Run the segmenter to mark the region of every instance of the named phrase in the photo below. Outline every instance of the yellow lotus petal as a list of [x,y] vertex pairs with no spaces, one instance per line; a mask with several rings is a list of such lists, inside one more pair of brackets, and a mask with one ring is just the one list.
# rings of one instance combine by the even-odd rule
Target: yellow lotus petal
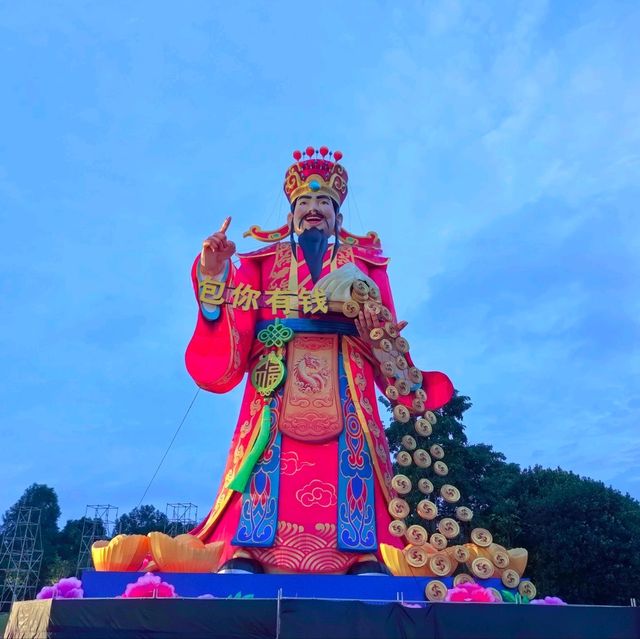
[[149,541],[145,535],[118,535],[109,541],[105,540],[96,541],[92,546],[91,551],[94,566],[97,571],[137,571],[149,550]]
[[163,533],[153,532],[148,535],[150,542],[152,556],[160,571],[171,572],[214,572],[217,568],[223,548],[223,542],[217,542],[205,545],[202,541],[191,535],[180,535],[174,539]]
[[382,543],[380,545],[380,551],[385,564],[395,576],[409,576],[408,571],[409,567],[402,551],[396,547]]
[[515,548],[507,550],[510,560],[509,567],[513,569],[522,577],[526,568],[528,559],[528,551],[523,548]]

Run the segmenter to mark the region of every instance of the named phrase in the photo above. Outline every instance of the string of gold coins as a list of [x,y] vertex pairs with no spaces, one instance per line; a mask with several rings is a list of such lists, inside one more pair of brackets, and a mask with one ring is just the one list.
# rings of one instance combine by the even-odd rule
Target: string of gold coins
[[[422,372],[412,364],[409,354],[409,343],[400,335],[390,310],[382,304],[378,290],[362,280],[356,280],[351,287],[351,300],[343,303],[341,310],[346,317],[355,318],[364,309],[381,319],[382,326],[371,329],[372,352],[386,381],[385,395],[393,404],[393,415],[396,421],[407,426],[407,432],[401,439],[402,449],[396,454],[395,462],[403,470],[416,466],[422,476],[415,486],[407,475],[401,471],[392,478],[392,488],[396,495],[390,500],[389,511],[393,519],[389,527],[390,534],[408,541],[403,550],[383,544],[381,550],[385,561],[395,575],[436,577],[426,587],[425,596],[432,601],[443,600],[448,590],[445,583],[436,578],[454,576],[453,585],[496,577],[509,589],[518,588],[521,595],[533,599],[537,590],[531,581],[520,581],[528,560],[525,549],[507,549],[495,543],[488,529],[472,526],[473,511],[460,503],[461,492],[446,479],[449,472],[443,447],[431,440],[437,420],[435,413],[426,409],[427,394],[424,389]],[[405,521],[411,513],[409,501],[416,503],[415,511],[422,523],[409,525]],[[492,589],[497,597],[502,598],[497,589]],[[440,511],[444,511],[454,516],[443,516]]]

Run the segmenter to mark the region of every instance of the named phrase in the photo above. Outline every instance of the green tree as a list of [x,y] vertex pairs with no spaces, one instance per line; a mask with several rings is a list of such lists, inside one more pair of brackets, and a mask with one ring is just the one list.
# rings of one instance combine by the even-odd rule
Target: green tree
[[116,523],[116,529],[119,533],[126,534],[146,534],[150,532],[157,531],[163,532],[168,524],[168,520],[167,515],[151,505],[142,505],[121,516]]

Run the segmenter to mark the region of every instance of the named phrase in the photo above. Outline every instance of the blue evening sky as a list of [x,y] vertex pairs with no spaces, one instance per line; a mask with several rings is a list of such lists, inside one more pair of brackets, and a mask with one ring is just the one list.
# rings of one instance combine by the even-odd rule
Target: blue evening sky
[[[351,232],[378,231],[391,261],[390,274],[400,317],[410,321],[406,333],[420,367],[447,372],[474,404],[466,419],[469,440],[489,443],[519,464],[565,468],[603,481],[640,499],[639,278],[640,5],[634,1],[490,2],[356,0],[348,2],[91,2],[6,2],[0,12],[0,216],[1,220],[0,409],[0,511],[4,511],[34,481],[57,489],[65,517],[82,516],[86,504],[112,503],[125,512],[137,504],[196,389],[182,362],[197,314],[188,271],[203,238],[233,214],[229,233],[244,251],[257,246],[240,236],[251,224],[278,227],[287,211],[281,180],[295,148],[324,144],[342,151],[351,182],[344,223]],[[166,502],[193,501],[203,516],[214,499],[241,395],[237,390],[224,397],[201,393],[145,500],[164,510]]]

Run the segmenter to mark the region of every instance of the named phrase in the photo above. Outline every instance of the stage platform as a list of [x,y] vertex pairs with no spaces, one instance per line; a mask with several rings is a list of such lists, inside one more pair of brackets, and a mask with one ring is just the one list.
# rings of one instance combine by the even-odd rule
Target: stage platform
[[508,604],[465,604],[437,603],[414,609],[399,603],[285,599],[101,599],[29,601],[14,603],[4,639],[205,639],[396,639],[633,639],[640,637],[640,608],[581,606],[539,606]]

